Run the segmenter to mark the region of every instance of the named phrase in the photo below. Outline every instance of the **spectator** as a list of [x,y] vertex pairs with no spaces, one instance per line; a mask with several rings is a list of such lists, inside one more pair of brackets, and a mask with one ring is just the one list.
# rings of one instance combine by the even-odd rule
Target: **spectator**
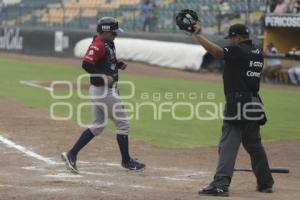
[[218,6],[220,13],[220,15],[224,16],[225,15],[231,12],[229,3],[224,0],[220,0],[219,2],[219,6]]
[[148,31],[150,30],[151,22],[151,13],[153,9],[153,5],[152,5],[150,0],[145,0],[145,1],[139,4],[138,7],[142,12],[144,20],[143,23],[143,29],[141,30],[145,31],[148,30]]
[[157,31],[158,17],[157,6],[155,2],[153,2],[152,6],[152,10],[150,14],[150,20],[149,31],[151,32],[155,32]]
[[0,0],[0,13],[1,13],[4,6],[4,4],[3,0]]
[[[270,82],[270,81],[274,81],[276,73],[277,72],[282,68],[282,63],[280,59],[276,58],[268,58],[266,67],[263,69],[262,76],[263,81]],[[266,52],[265,50],[265,55],[268,56],[276,56],[278,53],[278,51],[272,42],[267,46]]]
[[231,12],[229,3],[224,0],[219,0],[218,9],[218,13],[217,17],[218,23],[218,32],[221,33],[227,31],[229,27],[229,20],[230,14]]
[[277,4],[277,0],[268,0],[267,3],[267,12],[269,12],[273,13],[275,9]]
[[294,13],[300,13],[300,0],[297,0],[292,4],[291,8],[291,12]]
[[274,11],[275,14],[282,14],[287,13],[288,9],[288,5],[286,4],[284,0],[278,0]]
[[296,60],[294,66],[288,70],[289,77],[292,84],[295,85],[300,85],[300,45],[297,49],[293,49],[292,51],[288,53],[290,57],[291,56],[296,57]]

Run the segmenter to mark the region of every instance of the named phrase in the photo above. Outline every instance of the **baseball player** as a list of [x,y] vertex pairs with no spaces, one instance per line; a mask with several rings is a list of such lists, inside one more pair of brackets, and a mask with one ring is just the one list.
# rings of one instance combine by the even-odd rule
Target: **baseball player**
[[260,126],[265,124],[267,120],[262,107],[262,103],[258,94],[260,86],[260,76],[262,71],[264,59],[262,49],[253,44],[249,37],[249,30],[245,25],[239,24],[232,25],[226,38],[230,40],[232,44],[223,48],[205,38],[201,33],[202,29],[196,13],[190,10],[183,10],[177,17],[177,24],[181,29],[193,34],[194,38],[212,55],[216,58],[225,60],[226,65],[224,69],[223,76],[224,91],[226,98],[226,102],[222,132],[222,135],[219,146],[219,158],[214,179],[208,186],[199,191],[199,195],[224,196],[229,196],[229,187],[233,175],[234,167],[238,151],[241,142],[251,158],[252,167],[257,180],[257,191],[271,194],[274,182],[270,170],[266,154],[261,142],[260,130]]
[[116,86],[118,81],[118,69],[124,70],[127,66],[125,63],[117,60],[116,55],[114,40],[117,37],[118,33],[124,31],[119,28],[118,21],[111,17],[104,17],[99,20],[97,26],[98,35],[94,36],[93,40],[84,57],[82,66],[85,71],[91,74],[90,81],[91,85],[89,91],[92,103],[92,109],[93,123],[89,128],[85,130],[71,149],[61,154],[62,159],[65,161],[68,169],[75,174],[79,173],[76,164],[77,156],[80,150],[86,145],[96,136],[102,133],[105,127],[106,121],[109,117],[114,122],[117,129],[116,132],[116,136],[122,158],[121,166],[130,170],[141,170],[145,168],[145,164],[138,162],[130,157],[128,139],[129,127],[129,123],[126,112],[125,112]]

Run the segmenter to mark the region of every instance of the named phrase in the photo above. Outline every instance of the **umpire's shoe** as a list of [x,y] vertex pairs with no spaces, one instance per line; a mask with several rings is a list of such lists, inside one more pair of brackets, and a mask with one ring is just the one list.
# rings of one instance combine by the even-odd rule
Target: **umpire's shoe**
[[62,160],[65,161],[67,167],[72,173],[76,174],[80,173],[79,172],[76,166],[76,156],[75,156],[68,151],[69,152],[63,152],[61,155]]
[[204,188],[198,192],[199,194],[200,195],[211,196],[215,196],[228,197],[229,196],[229,192],[227,187],[221,188],[210,185],[208,185],[208,186]]
[[257,186],[256,190],[259,192],[264,193],[273,193],[273,189],[272,186],[268,187],[263,187]]
[[135,160],[131,159],[127,162],[122,162],[122,167],[127,169],[137,171],[144,170],[146,166],[145,164],[138,162]]

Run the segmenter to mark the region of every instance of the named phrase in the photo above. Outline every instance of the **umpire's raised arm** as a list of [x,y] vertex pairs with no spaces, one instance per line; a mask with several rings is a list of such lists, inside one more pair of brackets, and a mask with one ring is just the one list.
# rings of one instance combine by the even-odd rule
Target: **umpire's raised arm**
[[220,59],[224,58],[224,51],[221,47],[205,38],[201,33],[202,33],[202,28],[199,22],[198,22],[194,25],[195,33],[194,31],[193,35],[198,42],[200,44],[212,55],[216,58]]

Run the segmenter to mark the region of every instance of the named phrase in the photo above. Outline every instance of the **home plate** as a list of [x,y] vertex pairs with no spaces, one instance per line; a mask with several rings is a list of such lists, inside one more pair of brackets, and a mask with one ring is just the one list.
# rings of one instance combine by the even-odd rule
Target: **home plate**
[[83,177],[80,175],[76,175],[64,173],[60,173],[56,174],[52,175],[54,174],[44,175],[42,175],[46,177],[57,178],[79,178]]

